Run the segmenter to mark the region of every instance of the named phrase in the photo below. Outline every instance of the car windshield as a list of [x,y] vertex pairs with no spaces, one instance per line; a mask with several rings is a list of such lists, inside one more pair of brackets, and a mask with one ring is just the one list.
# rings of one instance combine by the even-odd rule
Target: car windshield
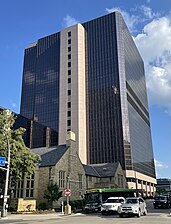
[[106,203],[119,203],[120,202],[119,199],[107,199]]
[[126,203],[129,204],[134,204],[138,203],[138,200],[136,199],[126,199]]
[[159,196],[154,199],[156,200],[166,200],[166,197],[164,196]]

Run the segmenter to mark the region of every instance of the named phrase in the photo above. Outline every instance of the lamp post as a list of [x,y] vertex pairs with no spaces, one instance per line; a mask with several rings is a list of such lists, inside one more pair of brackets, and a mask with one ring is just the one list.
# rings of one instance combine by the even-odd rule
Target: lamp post
[[[7,166],[6,172],[5,185],[3,199],[3,204],[2,217],[6,217],[7,215],[7,204],[8,194],[7,196],[8,190],[9,177],[10,165],[10,145],[9,141],[8,134],[10,130],[10,126],[9,128],[7,123],[7,127],[5,123],[4,130],[4,134],[6,138],[8,150]],[[6,115],[6,116],[10,116],[11,115],[11,111],[7,110],[5,111]]]

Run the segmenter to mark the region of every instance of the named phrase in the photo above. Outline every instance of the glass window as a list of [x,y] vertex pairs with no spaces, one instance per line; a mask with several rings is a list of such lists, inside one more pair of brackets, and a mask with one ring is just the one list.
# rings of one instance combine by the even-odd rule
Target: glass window
[[68,37],[71,37],[71,32],[68,32]]
[[30,196],[29,191],[29,189],[26,189],[26,197],[29,197]]
[[121,184],[120,178],[120,174],[118,174],[118,184],[119,188]]
[[20,191],[18,189],[17,194],[18,199],[20,196]]
[[32,180],[31,183],[31,188],[34,188],[34,180]]
[[33,189],[31,189],[30,193],[30,197],[33,197]]
[[91,183],[92,181],[92,176],[89,176],[88,179]]
[[26,187],[29,188],[30,186],[30,182],[31,181],[27,180],[27,184]]
[[82,187],[82,177],[83,175],[82,174],[78,174],[78,179],[79,185],[79,189],[82,189],[83,185]]
[[71,120],[67,120],[67,126],[71,126]]
[[31,176],[31,179],[34,179],[34,172]]
[[59,171],[59,188],[65,188],[65,171]]
[[70,107],[71,109],[71,102],[69,102],[67,104],[69,109]]
[[72,116],[71,115],[71,111],[68,111],[67,114],[68,117]]
[[21,189],[20,193],[20,197],[23,198],[23,190]]
[[[56,131],[58,131],[58,127],[59,117],[58,115],[59,111],[59,80],[60,58],[60,32],[59,32],[49,36],[39,39],[36,46],[28,49],[25,51],[24,60],[25,62],[23,70],[23,83],[21,110],[21,114],[30,120],[34,114],[36,114],[38,118],[39,124],[41,124],[51,128]],[[42,134],[36,131],[36,136],[34,133],[33,136],[32,143],[34,147],[40,147],[45,146],[45,142]],[[30,143],[28,137],[26,137],[27,147],[30,147]],[[35,82],[36,79],[39,82]],[[47,91],[44,91],[45,87]],[[49,117],[49,111],[51,112]],[[54,135],[54,139],[56,138]],[[27,126],[24,127],[27,128]]]
[[121,175],[121,187],[124,187],[123,180],[123,175]]

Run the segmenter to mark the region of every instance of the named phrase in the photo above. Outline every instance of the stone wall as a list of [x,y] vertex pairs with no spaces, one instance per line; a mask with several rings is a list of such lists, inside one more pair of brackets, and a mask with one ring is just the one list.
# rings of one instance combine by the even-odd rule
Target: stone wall
[[[70,200],[81,200],[84,196],[86,188],[86,181],[85,172],[82,164],[77,154],[76,150],[73,149],[72,144],[71,146],[56,165],[51,167],[40,167],[39,170],[38,190],[37,203],[38,205],[43,202],[47,202],[47,200],[43,198],[44,194],[44,192],[47,188],[49,182],[52,181],[53,183],[57,183],[59,186],[59,172],[61,171],[65,171],[65,179],[66,179],[65,183],[64,188],[60,188],[60,191],[63,191],[63,197],[59,199],[59,201],[58,202],[54,202],[54,207],[59,207],[61,202],[66,200],[66,198],[64,195],[64,190],[68,188],[71,190],[71,195]],[[80,188],[79,178],[78,174],[82,175],[82,188]],[[69,176],[68,181],[67,180],[67,176],[68,178]]]
[[110,177],[106,177],[100,178],[102,177],[96,177],[86,176],[86,187],[87,189],[96,188],[127,188],[127,184],[124,172],[121,167],[119,163],[115,173],[112,174],[114,175]]

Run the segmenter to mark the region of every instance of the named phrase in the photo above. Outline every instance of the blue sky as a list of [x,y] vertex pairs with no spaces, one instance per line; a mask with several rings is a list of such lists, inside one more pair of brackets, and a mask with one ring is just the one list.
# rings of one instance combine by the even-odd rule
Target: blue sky
[[124,17],[139,50],[144,60],[145,64],[146,75],[149,103],[151,124],[153,145],[157,174],[157,178],[171,178],[171,63],[169,64],[171,60],[171,21],[170,0],[157,1],[155,0],[67,0],[31,0],[27,1],[21,0],[1,0],[0,3],[0,106],[7,108],[19,113],[23,63],[24,49],[31,43],[44,36],[57,32],[66,27],[74,24],[78,22],[82,23],[116,10],[120,11]]

